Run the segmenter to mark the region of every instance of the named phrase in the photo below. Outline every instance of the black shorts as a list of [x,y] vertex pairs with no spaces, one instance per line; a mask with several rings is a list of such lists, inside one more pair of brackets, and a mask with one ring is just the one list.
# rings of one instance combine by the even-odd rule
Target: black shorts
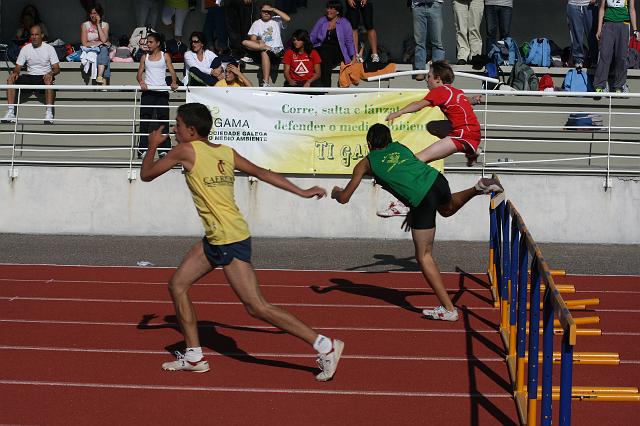
[[427,193],[419,205],[410,209],[411,217],[411,227],[414,229],[431,229],[435,227],[435,220],[437,209],[440,205],[447,203],[451,200],[451,191],[447,180],[440,172],[433,185]]
[[[14,84],[19,85],[45,85],[44,79],[44,75],[38,75],[20,74]],[[34,90],[26,89],[22,89],[20,93],[29,94],[33,92],[38,92],[42,93],[44,89],[32,89]],[[56,79],[52,79],[52,83],[53,85]]]
[[248,263],[251,263],[251,237],[238,242],[222,245],[211,245],[205,237],[203,237],[203,247],[205,255],[210,263],[213,267],[229,265],[233,260],[235,258]]
[[351,24],[352,29],[357,30],[360,25],[361,19],[366,30],[370,30],[374,28],[373,23],[373,4],[369,1],[365,6],[361,6],[360,0],[356,0],[356,7],[354,8],[347,6],[345,16]]

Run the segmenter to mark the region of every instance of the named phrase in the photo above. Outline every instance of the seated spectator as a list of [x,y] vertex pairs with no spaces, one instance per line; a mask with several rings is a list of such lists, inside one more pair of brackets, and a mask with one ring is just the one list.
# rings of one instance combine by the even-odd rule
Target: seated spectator
[[271,63],[279,64],[281,59],[284,48],[281,36],[281,31],[290,18],[287,14],[273,7],[269,1],[264,1],[260,9],[260,19],[254,21],[248,33],[249,39],[243,41],[242,45],[251,52],[256,52],[251,55],[253,60],[259,59],[262,72],[262,85],[267,87],[273,85],[271,78]]
[[[607,87],[609,73],[614,74],[609,92],[624,92],[626,88],[627,70],[627,59],[630,29],[633,37],[640,41],[640,33],[638,32],[634,0],[619,1],[603,0],[600,5],[599,16],[596,38],[600,41],[599,59],[594,77],[594,87],[597,92],[604,92]],[[609,69],[613,60],[613,70]]]
[[371,52],[371,62],[379,62],[379,59],[377,43],[377,33],[373,24],[373,4],[371,1],[363,0],[347,0],[347,4],[346,17],[349,21],[353,30],[354,49],[359,52],[359,29],[361,20],[366,30]]
[[112,62],[133,62],[133,59],[131,49],[129,46],[129,36],[124,35],[119,38],[118,43],[118,47],[110,52],[110,57]]
[[44,23],[41,19],[38,11],[36,7],[28,3],[22,10],[15,36],[16,40],[26,43],[28,41],[30,34],[30,30],[33,25],[39,25],[42,31],[42,39],[47,41],[48,32]]
[[[163,86],[167,85],[166,72],[170,72],[170,86],[173,91],[178,87],[176,74],[171,61],[170,55],[161,49],[163,39],[159,33],[151,33],[146,36],[149,52],[141,57],[136,78],[142,90],[140,105],[140,138],[139,143],[138,158],[142,158],[146,153],[148,146],[148,134],[162,125],[166,126],[164,131],[169,132],[169,92],[160,90],[150,90],[148,86]],[[168,137],[160,146],[159,157],[163,157],[171,148],[171,141]],[[151,123],[152,119],[156,121]]]
[[310,38],[312,44],[314,48],[318,49],[321,59],[321,79],[322,87],[331,87],[331,73],[333,69],[342,62],[347,64],[356,59],[356,53],[351,25],[348,20],[342,17],[343,9],[340,1],[334,0],[329,0],[326,5],[326,14],[318,20],[311,31]]
[[285,81],[284,86],[289,87],[319,87],[321,83],[320,79],[321,73],[321,59],[319,54],[313,47],[309,38],[309,34],[306,30],[300,29],[294,32],[292,36],[292,48],[286,50],[283,60]]
[[[573,59],[573,63],[576,68],[581,68],[586,61],[591,65],[596,65],[598,56],[598,44],[596,38],[596,31],[598,19],[598,8],[596,0],[568,0],[566,10],[571,39],[571,55]],[[587,42],[589,58],[585,58],[585,37]]]
[[189,12],[189,0],[165,0],[162,12],[162,23],[167,26],[173,26],[174,37],[177,42],[182,42],[182,33],[185,20]]
[[222,63],[219,57],[211,51],[205,48],[207,42],[203,33],[195,30],[190,37],[190,51],[186,52],[184,57],[185,75],[184,84],[192,86],[214,86],[222,77]]
[[97,3],[87,10],[88,16],[88,20],[81,25],[81,43],[84,48],[99,48],[96,59],[97,71],[95,79],[96,83],[103,85],[107,85],[107,80],[110,76],[110,63],[109,50],[110,46],[109,39],[109,27],[108,23],[103,21],[103,17],[104,13],[101,5]]
[[251,83],[244,75],[241,71],[239,67],[239,63],[237,61],[233,61],[228,63],[224,69],[224,78],[216,83],[214,87],[252,87]]
[[[21,49],[17,59],[15,67],[7,79],[7,85],[19,84],[24,85],[50,85],[54,83],[55,79],[55,75],[59,74],[60,70],[58,57],[53,47],[43,42],[42,31],[39,25],[32,25],[29,35],[32,43],[26,45]],[[16,95],[16,89],[7,89],[7,96],[8,110],[1,122],[14,122],[16,119],[15,111]],[[55,98],[55,92],[51,89],[45,89],[46,112],[44,119],[45,124],[53,124],[54,117],[53,110],[53,106]],[[27,66],[27,74],[20,75],[23,66]],[[23,89],[22,93],[26,93]]]

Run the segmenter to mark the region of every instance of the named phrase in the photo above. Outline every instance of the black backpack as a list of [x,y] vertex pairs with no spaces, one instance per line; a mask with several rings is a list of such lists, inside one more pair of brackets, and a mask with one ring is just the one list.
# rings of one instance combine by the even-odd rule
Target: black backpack
[[507,82],[508,85],[517,90],[534,91],[538,91],[538,79],[532,68],[521,61],[517,61],[513,66]]

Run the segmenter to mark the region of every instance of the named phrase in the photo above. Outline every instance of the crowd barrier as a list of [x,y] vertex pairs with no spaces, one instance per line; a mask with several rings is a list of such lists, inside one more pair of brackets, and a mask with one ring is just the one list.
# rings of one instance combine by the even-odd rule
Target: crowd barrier
[[[620,363],[619,354],[607,352],[573,352],[579,336],[598,336],[602,332],[598,329],[578,328],[578,326],[599,323],[599,316],[575,318],[571,311],[584,310],[587,306],[599,304],[599,299],[565,300],[562,295],[575,292],[574,286],[556,284],[554,278],[566,275],[564,270],[552,270],[544,259],[541,251],[528,230],[522,217],[505,193],[493,195],[490,202],[490,238],[488,274],[495,305],[500,311],[500,333],[506,349],[506,358],[520,420],[523,425],[537,425],[539,409],[541,425],[551,425],[554,414],[552,400],[559,400],[559,425],[564,426],[571,424],[572,400],[589,401],[613,401],[640,402],[640,394],[637,387],[572,386],[574,364],[615,365]],[[560,364],[560,383],[554,387],[553,364]],[[560,352],[554,352],[554,335],[561,337]],[[542,352],[539,346],[542,328]],[[536,404],[541,399],[540,409]]]
[[[597,94],[602,99],[595,101],[592,93],[540,92],[518,92],[467,90],[467,95],[482,95],[484,101],[476,107],[476,113],[483,129],[482,152],[477,166],[467,170],[462,154],[447,159],[446,170],[480,172],[487,175],[494,172],[597,175],[605,178],[605,189],[610,185],[610,176],[640,176],[640,108],[640,94]],[[54,165],[129,168],[130,172],[139,165],[135,152],[140,135],[140,86],[99,86],[50,85],[57,93],[55,125],[42,125],[43,105],[29,101],[19,105],[17,122],[0,126],[0,163],[15,165]],[[424,93],[424,89],[345,88],[236,88],[243,90],[319,95],[374,93],[384,94],[389,92],[411,94]],[[565,124],[570,114],[600,114],[604,121],[598,126],[575,126]],[[171,96],[170,119],[174,118],[176,107],[183,102],[188,89],[183,87]],[[17,86],[11,86],[18,90],[41,88],[46,86]],[[0,115],[4,114],[5,103],[0,105]],[[0,84],[0,94],[9,86]]]

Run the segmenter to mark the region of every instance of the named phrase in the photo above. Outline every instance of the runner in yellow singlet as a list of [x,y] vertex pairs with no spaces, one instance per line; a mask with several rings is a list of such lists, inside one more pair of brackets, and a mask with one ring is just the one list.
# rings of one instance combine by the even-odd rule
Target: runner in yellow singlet
[[205,229],[205,237],[191,248],[170,280],[168,286],[187,348],[185,354],[177,353],[177,360],[162,364],[164,370],[203,372],[209,371],[209,364],[202,352],[198,334],[196,313],[188,293],[189,289],[195,282],[218,266],[222,268],[230,285],[250,315],[264,321],[309,343],[318,353],[318,364],[321,371],[316,377],[319,382],[333,379],[344,345],[342,341],[329,338],[319,334],[290,313],[267,302],[261,293],[251,261],[251,240],[247,224],[235,202],[234,193],[235,169],[304,198],[323,198],[327,191],[317,186],[303,190],[281,175],[255,165],[227,146],[208,142],[207,138],[212,126],[212,117],[206,106],[198,103],[182,104],[178,109],[174,131],[178,143],[163,159],[153,160],[156,149],[166,138],[160,128],[150,134],[148,151],[142,163],[141,179],[146,182],[155,179],[179,164],[184,168],[187,185],[191,191],[194,203]]

